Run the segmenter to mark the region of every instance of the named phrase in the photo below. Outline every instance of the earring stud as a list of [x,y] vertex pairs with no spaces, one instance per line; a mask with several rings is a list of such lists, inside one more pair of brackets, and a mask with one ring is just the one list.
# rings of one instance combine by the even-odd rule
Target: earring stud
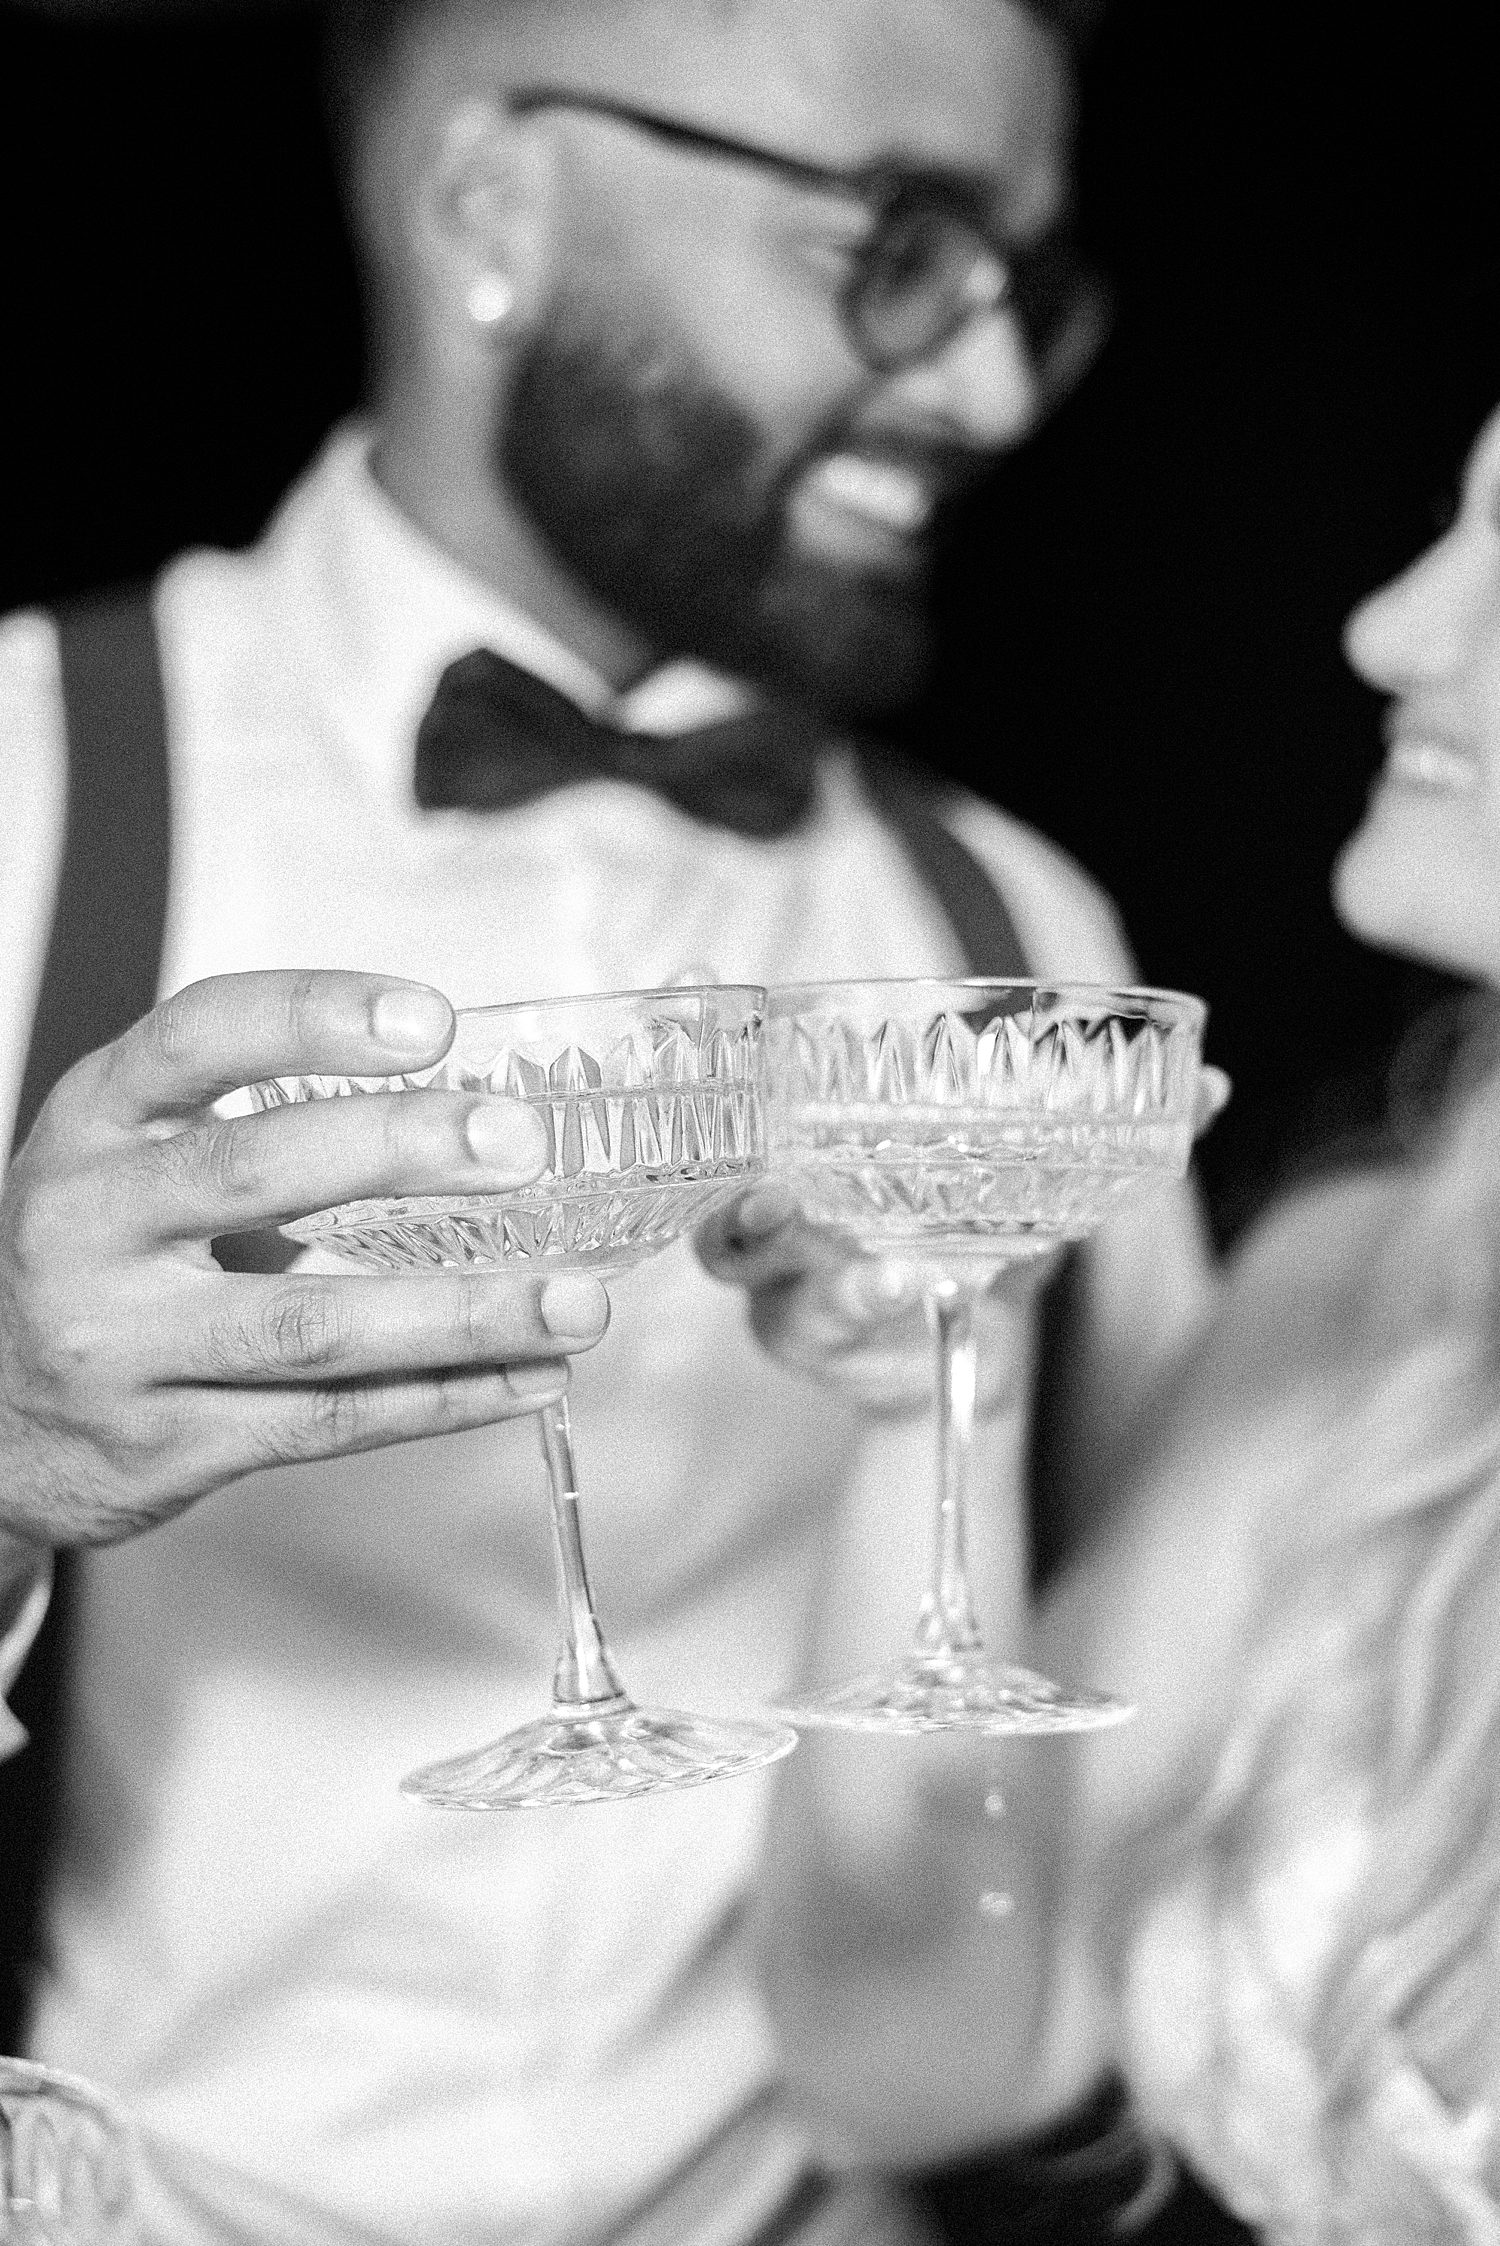
[[514,286],[507,276],[499,272],[489,271],[478,274],[469,285],[466,301],[468,313],[473,322],[482,327],[494,327],[503,321],[512,309],[515,298]]

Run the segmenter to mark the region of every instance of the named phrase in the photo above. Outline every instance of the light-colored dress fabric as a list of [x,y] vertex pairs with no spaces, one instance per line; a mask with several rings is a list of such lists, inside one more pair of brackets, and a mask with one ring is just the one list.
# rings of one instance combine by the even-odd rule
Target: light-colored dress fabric
[[[1414,1818],[1395,1814],[1396,1709],[1415,1706],[1419,1673],[1440,1672],[1451,1649],[1430,1639],[1461,1607],[1430,1604],[1431,1585],[1464,1586],[1464,1552],[1493,1554],[1500,1511],[1500,1101],[1485,1099],[1422,1162],[1339,1176],[1298,1195],[1259,1228],[1231,1273],[1191,1416],[1206,1505],[1263,1519],[1264,1574],[1256,1619],[1223,1679],[1222,1746],[1203,1784],[1136,1854],[1121,1853],[1115,1927],[1127,2065],[1138,2102],[1236,2213],[1281,2246],[1500,2246],[1500,2144],[1485,2049],[1500,2048],[1500,2018],[1491,2017],[1455,2066],[1470,2088],[1443,2094],[1402,2032],[1403,2011],[1428,1995],[1353,1939],[1384,1850],[1414,1847]],[[1391,2019],[1364,2055],[1352,2129],[1328,2076],[1321,2026],[1329,1991],[1347,1985],[1351,1947],[1390,1989]],[[1413,1912],[1476,1875],[1498,1885],[1492,1819],[1488,1839],[1456,1843],[1450,1870],[1414,1891]],[[1426,1746],[1427,1769],[1475,1702],[1461,1666]],[[1493,1653],[1493,1574],[1471,1586],[1474,1623]],[[1500,1925],[1480,1923],[1465,1973],[1493,1972]],[[1492,1795],[1496,1773],[1487,1756],[1454,1784]],[[1213,1537],[1204,1534],[1205,1598],[1212,1604]],[[1201,1436],[1217,1417],[1218,1452]]]

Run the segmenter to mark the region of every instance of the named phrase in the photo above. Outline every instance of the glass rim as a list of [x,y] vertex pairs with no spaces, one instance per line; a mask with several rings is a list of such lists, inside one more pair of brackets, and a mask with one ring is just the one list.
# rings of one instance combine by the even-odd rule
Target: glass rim
[[[771,985],[767,989],[769,1012],[783,1016],[790,1011],[814,1010],[819,1001],[858,991],[916,994],[924,990],[1003,994],[1039,991],[1066,1001],[1070,998],[1126,1002],[1174,1009],[1186,1020],[1205,1025],[1209,1012],[1208,1002],[1197,995],[1174,988],[1140,983],[1102,982],[1079,978],[1034,976],[1011,977],[945,976],[856,977]],[[811,1007],[788,1006],[787,1001],[812,999]]]
[[86,2077],[17,2055],[4,2054],[0,2056],[0,2095],[17,2098],[51,2098],[90,2114],[123,2133],[129,2126],[125,2116],[106,2089]]
[[717,996],[745,999],[765,1010],[769,987],[763,984],[730,982],[682,984],[547,996],[453,1008],[456,1023],[485,1018],[514,1016],[522,1013],[629,1003],[639,1004],[691,1000]]

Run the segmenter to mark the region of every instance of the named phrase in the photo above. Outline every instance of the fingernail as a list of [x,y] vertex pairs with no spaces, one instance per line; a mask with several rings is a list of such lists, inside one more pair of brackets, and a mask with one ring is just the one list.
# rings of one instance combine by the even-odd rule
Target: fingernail
[[543,1287],[540,1299],[541,1316],[549,1331],[559,1339],[591,1341],[602,1335],[609,1321],[610,1307],[607,1292],[598,1281],[583,1276],[552,1280]]
[[508,1385],[517,1397],[535,1405],[541,1405],[561,1398],[567,1391],[569,1375],[566,1362],[543,1361],[510,1365],[505,1368],[505,1377]]
[[546,1133],[540,1117],[515,1101],[499,1098],[477,1100],[465,1120],[465,1134],[468,1148],[475,1161],[486,1168],[527,1178],[535,1176],[546,1161]]
[[377,994],[371,1008],[371,1028],[378,1041],[391,1050],[407,1054],[430,1053],[444,1044],[453,1025],[452,1007],[440,993],[424,985],[406,984],[390,986]]

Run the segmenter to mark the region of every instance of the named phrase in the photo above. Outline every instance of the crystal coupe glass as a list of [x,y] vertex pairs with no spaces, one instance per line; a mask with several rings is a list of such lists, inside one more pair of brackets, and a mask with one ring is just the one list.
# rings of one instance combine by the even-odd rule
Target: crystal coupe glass
[[133,2147],[128,2129],[100,2092],[82,2080],[23,2059],[0,2056],[0,2239],[7,2246],[136,2246],[138,2236],[131,2172]]
[[[253,1088],[259,1106],[372,1091],[439,1089],[503,1094],[532,1106],[547,1126],[549,1165],[534,1183],[509,1192],[362,1201],[297,1220],[283,1229],[365,1272],[484,1267],[538,1280],[571,1270],[614,1280],[679,1238],[764,1171],[765,1163],[758,1052],[766,993],[752,986],[695,986],[459,1010],[453,1044],[437,1067],[393,1080],[303,1076]],[[779,1758],[796,1744],[787,1723],[712,1720],[676,1710],[640,1708],[628,1695],[602,1636],[584,1565],[569,1410],[564,1398],[539,1411],[549,1481],[560,1629],[551,1713],[489,1745],[413,1773],[402,1789],[429,1803],[453,1808],[509,1809],[617,1799],[734,1776]]]
[[769,1151],[808,1220],[902,1271],[924,1301],[937,1355],[938,1489],[932,1572],[910,1654],[892,1669],[779,1705],[799,1725],[905,1732],[964,1727],[995,1735],[1088,1729],[1124,1719],[1130,1708],[1104,1692],[1066,1692],[1039,1674],[993,1657],[985,1647],[967,1584],[965,1542],[968,1473],[976,1389],[975,1303],[1003,1271],[1085,1237],[1126,1197],[1187,1167],[1205,1009],[1198,999],[1166,991],[1028,982],[916,980],[805,985],[771,992],[764,1073]]

